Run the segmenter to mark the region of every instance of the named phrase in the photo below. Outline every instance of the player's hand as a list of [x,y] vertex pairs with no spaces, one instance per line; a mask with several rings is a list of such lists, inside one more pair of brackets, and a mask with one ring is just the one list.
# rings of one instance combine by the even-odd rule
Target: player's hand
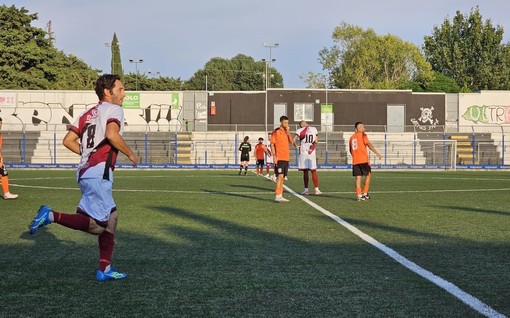
[[382,157],[380,154],[379,155],[378,153],[378,157],[381,161]]
[[128,158],[131,162],[134,165],[132,166],[136,166],[137,165],[139,161],[139,157],[134,153],[132,153]]

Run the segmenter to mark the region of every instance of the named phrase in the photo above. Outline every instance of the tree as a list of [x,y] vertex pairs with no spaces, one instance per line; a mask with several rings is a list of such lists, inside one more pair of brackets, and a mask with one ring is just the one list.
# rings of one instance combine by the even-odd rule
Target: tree
[[319,53],[319,61],[322,65],[324,70],[328,70],[330,85],[338,88],[367,89],[375,88],[380,89],[391,89],[397,88],[403,84],[412,81],[425,85],[432,77],[431,66],[422,55],[419,48],[412,44],[390,34],[382,36],[377,35],[372,29],[365,29],[342,22],[340,26],[336,27],[332,37],[334,42],[338,43],[329,48],[322,49]]
[[25,8],[17,9],[14,5],[10,7],[3,5],[0,8],[0,55],[0,89],[93,89],[98,71],[91,68],[75,56],[66,54],[54,48],[51,40],[47,38],[47,34],[44,30],[31,26],[32,21],[37,20],[37,14],[29,14]]
[[309,72],[305,74],[300,76],[300,80],[301,78],[305,83],[307,85],[306,88],[313,88],[320,89],[329,88],[327,75],[319,73]]
[[110,45],[111,49],[111,74],[115,74],[121,76],[119,77],[123,77],[123,71],[121,58],[120,53],[120,46],[116,33],[114,33],[112,41]]
[[[256,61],[251,57],[241,54],[236,55],[232,60],[217,57],[213,58],[206,63],[203,69],[198,70],[189,80],[184,83],[183,88],[187,90],[204,90],[227,91],[238,91],[265,90],[266,61]],[[280,73],[271,67],[271,87],[283,87],[283,78]]]
[[412,81],[405,83],[398,87],[400,89],[410,89],[416,92],[438,92],[453,93],[466,92],[459,87],[453,78],[448,77],[438,72],[433,72],[433,76],[431,80],[425,85]]
[[446,17],[441,26],[435,26],[431,36],[425,36],[424,51],[427,58],[434,70],[454,79],[459,87],[466,87],[473,91],[485,89],[493,90],[502,89],[510,89],[510,56],[508,44],[502,44],[503,30],[501,26],[494,27],[490,19],[484,21],[477,7],[472,9],[469,15],[463,15],[459,10],[451,23]]
[[123,83],[126,90],[135,90],[136,82],[137,81],[138,91],[177,91],[182,89],[182,81],[180,78],[162,77],[158,77],[150,78],[145,74],[140,74],[130,73],[124,75],[123,79]]

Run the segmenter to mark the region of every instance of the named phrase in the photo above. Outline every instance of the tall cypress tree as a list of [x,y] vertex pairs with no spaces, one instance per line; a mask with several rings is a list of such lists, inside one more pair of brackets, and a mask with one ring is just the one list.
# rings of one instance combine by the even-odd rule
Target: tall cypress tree
[[115,74],[121,76],[119,77],[123,77],[123,72],[121,59],[120,52],[120,46],[116,33],[114,33],[112,42],[111,43],[111,74]]

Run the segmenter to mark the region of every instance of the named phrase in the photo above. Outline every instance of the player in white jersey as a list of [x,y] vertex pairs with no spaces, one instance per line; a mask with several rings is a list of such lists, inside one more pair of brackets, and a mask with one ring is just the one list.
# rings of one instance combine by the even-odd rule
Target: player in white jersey
[[268,133],[268,138],[266,142],[266,146],[269,152],[270,153],[265,155],[266,163],[266,175],[265,177],[270,179],[274,181],[276,180],[274,174],[272,175],[271,176],[270,172],[272,168],[274,172],[274,165],[272,155],[270,150],[271,148],[270,143],[271,145],[271,132]]
[[319,183],[317,173],[316,146],[318,142],[318,132],[316,128],[309,126],[307,122],[303,120],[300,123],[300,128],[296,131],[294,139],[295,141],[300,140],[300,149],[298,166],[299,170],[303,171],[304,191],[300,194],[305,195],[309,195],[309,188],[308,190],[309,178],[308,171],[311,171],[313,181],[315,188],[315,194],[318,195],[322,193],[319,189]]
[[138,157],[126,144],[122,136],[124,124],[124,113],[121,105],[126,95],[124,88],[119,76],[107,74],[100,77],[96,82],[95,91],[100,100],[98,104],[82,113],[69,130],[62,143],[74,153],[81,155],[81,159],[77,171],[77,178],[82,194],[76,214],[68,214],[55,211],[45,205],[41,206],[36,216],[29,227],[30,233],[34,235],[38,228],[54,222],[69,228],[90,233],[98,236],[99,250],[99,268],[96,273],[96,280],[101,281],[126,278],[127,274],[116,271],[110,264],[113,253],[114,243],[114,236],[117,224],[118,213],[112,196],[113,172],[118,152],[124,153],[135,166],[138,161]]

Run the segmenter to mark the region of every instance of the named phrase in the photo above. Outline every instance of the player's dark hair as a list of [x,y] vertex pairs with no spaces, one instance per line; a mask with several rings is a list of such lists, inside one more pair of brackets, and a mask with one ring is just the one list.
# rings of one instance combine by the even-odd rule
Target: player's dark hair
[[289,120],[287,116],[284,115],[280,117],[280,122],[281,122],[285,120]]
[[265,140],[261,137],[257,139],[259,140],[257,141],[261,141]]
[[354,126],[356,130],[358,129],[358,125],[363,124],[363,122],[359,121],[357,122],[356,122]]
[[244,138],[244,142],[248,141],[249,140],[249,136],[245,136]]
[[111,91],[115,86],[115,82],[120,79],[120,75],[110,74],[105,74],[103,75],[102,75],[97,79],[95,87],[95,91],[100,101],[104,99],[104,89],[107,89]]
[[0,122],[2,122],[2,118],[0,116]]

